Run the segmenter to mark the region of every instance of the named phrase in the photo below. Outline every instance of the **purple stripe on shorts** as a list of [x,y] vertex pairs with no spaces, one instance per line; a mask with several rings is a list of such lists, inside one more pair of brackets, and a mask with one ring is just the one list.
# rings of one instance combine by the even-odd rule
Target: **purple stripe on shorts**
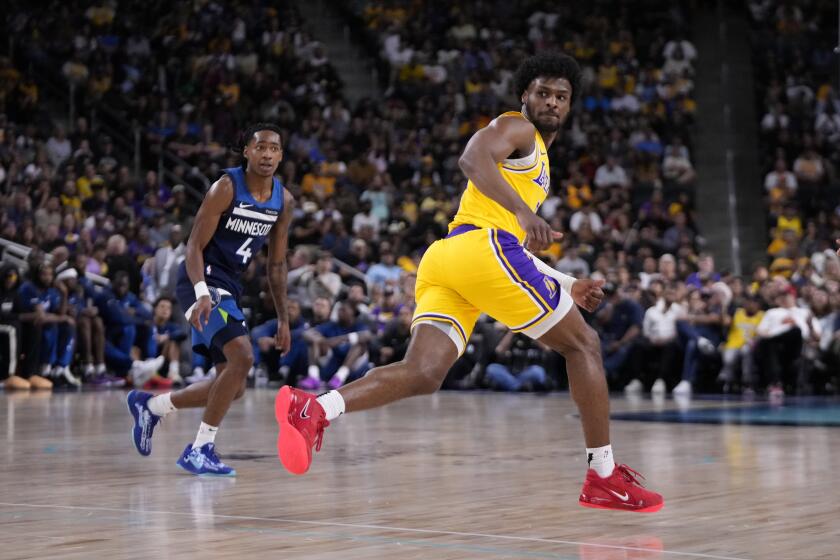
[[547,311],[555,309],[559,303],[560,295],[556,280],[547,276],[538,269],[529,256],[525,253],[524,249],[515,236],[503,230],[496,230],[496,238],[504,256],[516,272],[514,279],[518,275],[525,287],[532,292],[537,292],[550,307],[549,310],[540,300],[540,306]]
[[479,229],[478,227],[471,224],[461,224],[453,229],[445,238],[450,238],[467,232]]

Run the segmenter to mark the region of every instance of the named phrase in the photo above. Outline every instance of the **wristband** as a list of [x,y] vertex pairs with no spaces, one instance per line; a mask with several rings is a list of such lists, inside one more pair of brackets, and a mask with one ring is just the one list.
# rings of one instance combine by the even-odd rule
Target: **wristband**
[[210,293],[208,289],[207,285],[205,281],[201,281],[194,285],[194,289],[195,295],[197,300],[204,296],[210,296]]
[[348,340],[351,345],[355,345],[359,341],[359,337],[357,333],[356,332],[352,332],[347,335],[348,336]]

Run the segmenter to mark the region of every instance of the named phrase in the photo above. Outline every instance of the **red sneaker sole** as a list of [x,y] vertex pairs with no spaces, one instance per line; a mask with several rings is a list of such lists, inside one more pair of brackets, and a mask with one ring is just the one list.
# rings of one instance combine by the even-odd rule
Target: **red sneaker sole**
[[275,400],[275,416],[279,426],[277,442],[278,457],[285,468],[292,474],[301,475],[307,472],[311,463],[311,456],[305,438],[288,421],[288,415],[291,397],[291,390],[289,386],[284,386],[279,390]]
[[664,505],[664,502],[649,507],[636,509],[616,507],[612,507],[594,504],[582,501],[579,500],[579,505],[589,508],[619,511],[643,513],[653,513],[661,510]]

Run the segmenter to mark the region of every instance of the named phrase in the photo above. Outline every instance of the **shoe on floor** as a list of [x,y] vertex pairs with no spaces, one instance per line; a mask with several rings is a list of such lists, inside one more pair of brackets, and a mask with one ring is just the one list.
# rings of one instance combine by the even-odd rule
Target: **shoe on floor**
[[677,395],[691,395],[692,391],[692,386],[690,382],[686,380],[682,380],[678,385],[673,388],[672,394]]
[[639,482],[638,477],[644,478],[636,471],[623,464],[616,465],[611,475],[605,478],[601,478],[594,469],[589,469],[579,498],[579,504],[585,507],[647,513],[659,511],[663,507],[664,503],[662,496],[645,488]]
[[200,476],[216,476],[231,477],[236,475],[236,471],[232,468],[222,462],[216,453],[214,443],[209,442],[198,448],[194,449],[192,444],[188,444],[176,464],[185,471]]
[[39,375],[32,375],[28,380],[30,384],[32,389],[37,390],[51,390],[53,387],[53,383],[49,380]]
[[653,384],[651,389],[651,393],[657,395],[664,395],[667,389],[666,384],[664,380],[659,377]]
[[29,390],[31,387],[31,382],[21,377],[16,375],[8,376],[3,385],[6,390]]
[[164,389],[171,389],[174,384],[171,379],[162,377],[156,374],[152,374],[154,375],[143,385],[143,390]]
[[643,389],[643,383],[638,379],[632,379],[624,388],[624,392],[628,394],[632,394],[641,393]]
[[314,391],[321,389],[321,384],[320,380],[314,378],[309,376],[307,376],[298,382],[298,388],[303,390]]

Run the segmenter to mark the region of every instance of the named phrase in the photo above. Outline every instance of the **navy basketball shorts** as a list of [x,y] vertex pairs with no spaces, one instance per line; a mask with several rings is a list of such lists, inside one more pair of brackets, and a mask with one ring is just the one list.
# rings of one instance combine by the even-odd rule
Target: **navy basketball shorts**
[[[192,350],[211,359],[214,365],[227,362],[223,349],[224,345],[231,340],[239,336],[248,336],[247,325],[243,314],[233,296],[225,290],[209,287],[212,309],[208,320],[201,331],[191,326]],[[179,282],[176,289],[177,297],[186,318],[188,322],[193,309],[197,304],[193,286],[185,282]]]

